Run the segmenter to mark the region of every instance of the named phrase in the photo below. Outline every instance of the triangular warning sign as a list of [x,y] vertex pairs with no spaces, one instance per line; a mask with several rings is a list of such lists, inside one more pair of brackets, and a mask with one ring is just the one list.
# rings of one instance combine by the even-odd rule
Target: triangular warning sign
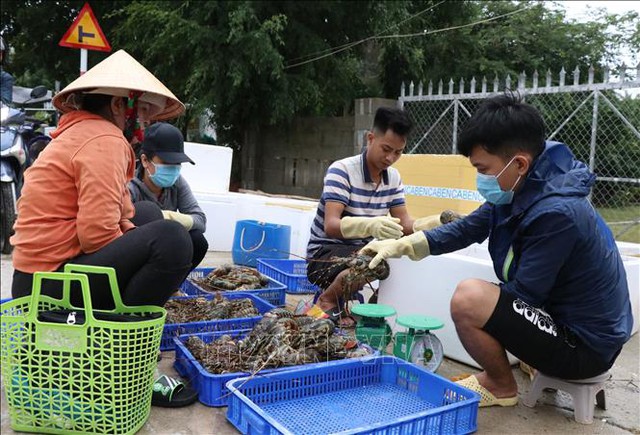
[[60,46],[75,48],[81,48],[102,51],[111,51],[111,47],[98,23],[94,13],[88,3],[85,3],[79,14],[65,34],[59,42]]

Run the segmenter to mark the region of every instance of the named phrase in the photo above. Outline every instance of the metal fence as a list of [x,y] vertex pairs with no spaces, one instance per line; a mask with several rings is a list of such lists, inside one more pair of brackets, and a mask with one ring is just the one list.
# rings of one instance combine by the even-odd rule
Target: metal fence
[[468,84],[463,80],[456,84],[451,79],[445,87],[441,79],[435,86],[431,80],[425,87],[421,81],[416,87],[412,81],[407,87],[403,82],[399,103],[409,114],[416,126],[408,141],[406,152],[416,154],[447,154],[456,153],[457,136],[465,122],[485,98],[501,93],[505,89],[517,90],[526,101],[539,109],[545,120],[549,139],[566,143],[578,158],[588,164],[597,177],[591,199],[611,227],[617,239],[640,243],[640,65],[634,69],[623,66],[615,71],[604,70],[602,82],[594,83],[594,68],[589,68],[585,82],[580,82],[580,69],[576,67],[572,74],[572,83],[567,83],[567,74],[563,68],[555,78],[549,70],[543,78],[536,71],[529,79],[524,72],[513,83],[509,75],[501,81],[497,76],[490,83],[485,77],[478,83],[474,78]]

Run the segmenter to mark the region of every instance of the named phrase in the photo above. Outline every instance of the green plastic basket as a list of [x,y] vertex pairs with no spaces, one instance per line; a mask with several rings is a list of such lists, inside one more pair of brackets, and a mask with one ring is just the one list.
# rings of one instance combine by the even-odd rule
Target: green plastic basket
[[[133,434],[142,427],[150,414],[153,377],[166,314],[164,308],[153,306],[125,306],[122,302],[114,270],[110,268],[78,265],[66,265],[64,273],[35,273],[32,294],[2,304],[0,345],[1,349],[2,375],[8,402],[12,428],[17,431],[64,434]],[[110,283],[114,301],[115,310],[99,310],[106,313],[147,315],[160,313],[160,317],[133,322],[117,322],[97,320],[92,311],[88,277],[83,273],[106,274]],[[44,323],[38,320],[38,312],[52,309],[72,309],[85,310],[85,324]],[[43,279],[63,281],[62,299],[58,299],[40,294]],[[71,284],[74,280],[80,283],[85,308],[74,307],[70,302]]]

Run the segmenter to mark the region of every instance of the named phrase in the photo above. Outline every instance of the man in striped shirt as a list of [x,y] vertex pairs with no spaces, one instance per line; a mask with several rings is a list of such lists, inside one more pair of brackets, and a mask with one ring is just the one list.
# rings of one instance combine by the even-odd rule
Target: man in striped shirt
[[[307,274],[310,281],[324,289],[317,302],[307,313],[315,317],[327,317],[337,320],[341,310],[338,302],[343,294],[343,279],[347,273],[347,267],[327,261],[332,257],[346,257],[356,252],[373,239],[396,239],[413,232],[413,221],[409,215],[405,204],[404,191],[399,172],[391,167],[401,156],[405,148],[407,136],[412,125],[406,113],[399,109],[382,107],[377,110],[372,130],[367,135],[367,146],[363,153],[334,162],[328,169],[324,181],[324,188],[312,226],[308,250],[309,264]],[[340,326],[353,326],[353,319],[342,317]],[[353,291],[362,287],[366,282],[352,282],[349,290]]]

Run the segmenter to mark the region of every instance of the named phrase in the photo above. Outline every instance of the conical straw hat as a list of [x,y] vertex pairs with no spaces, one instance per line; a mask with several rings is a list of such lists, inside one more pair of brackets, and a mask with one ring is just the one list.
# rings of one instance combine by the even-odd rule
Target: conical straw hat
[[163,120],[175,118],[184,113],[185,107],[170,90],[159,81],[156,77],[124,50],[119,50],[96,65],[67,86],[53,98],[53,103],[56,108],[64,113],[75,110],[72,104],[67,104],[68,97],[75,93],[98,93],[126,97],[131,90],[145,92],[140,96],[140,100],[160,107],[161,111],[152,118],[156,120]]

